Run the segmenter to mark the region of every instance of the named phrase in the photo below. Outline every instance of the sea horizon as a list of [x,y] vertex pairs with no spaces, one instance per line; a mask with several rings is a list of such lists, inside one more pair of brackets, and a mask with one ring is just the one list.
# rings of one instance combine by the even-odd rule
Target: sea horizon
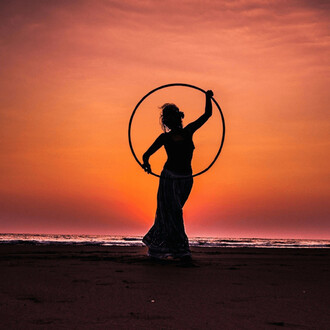
[[[142,240],[143,236],[137,235],[100,235],[78,234],[50,234],[12,233],[0,233],[0,244],[20,244],[43,245],[83,245],[106,246],[144,246]],[[207,247],[225,247],[236,248],[240,247],[261,248],[330,248],[330,240],[326,239],[307,239],[285,238],[246,238],[224,237],[209,237],[193,236],[188,238],[190,246]]]

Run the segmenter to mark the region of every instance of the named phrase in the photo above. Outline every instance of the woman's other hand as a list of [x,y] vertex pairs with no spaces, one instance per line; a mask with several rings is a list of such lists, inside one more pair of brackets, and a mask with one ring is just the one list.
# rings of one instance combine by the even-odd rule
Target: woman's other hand
[[206,92],[206,96],[210,98],[214,96],[212,95],[214,95],[212,90],[209,90]]
[[146,173],[147,172],[149,175],[151,172],[151,168],[149,163],[148,162],[144,162],[142,165],[142,167]]

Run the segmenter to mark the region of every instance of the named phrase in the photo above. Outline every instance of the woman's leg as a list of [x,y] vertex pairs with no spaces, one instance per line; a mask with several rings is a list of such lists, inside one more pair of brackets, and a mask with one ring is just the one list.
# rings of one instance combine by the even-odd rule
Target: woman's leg
[[193,182],[192,178],[186,179],[177,179],[167,171],[163,171],[159,182],[159,186],[157,196],[157,210],[154,224],[142,241],[149,247],[149,255],[157,257],[165,257],[169,255],[176,257],[190,256],[190,253],[188,241],[184,228],[182,208],[186,201],[190,193]]

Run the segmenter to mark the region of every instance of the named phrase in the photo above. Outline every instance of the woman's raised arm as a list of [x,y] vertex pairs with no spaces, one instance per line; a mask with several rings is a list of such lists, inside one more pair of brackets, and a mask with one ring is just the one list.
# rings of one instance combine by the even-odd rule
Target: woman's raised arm
[[186,126],[186,129],[190,130],[192,134],[203,125],[204,125],[207,120],[212,116],[212,103],[211,99],[213,95],[213,94],[212,90],[208,90],[205,95],[206,95],[205,110],[204,114],[201,116],[195,121],[191,123]]

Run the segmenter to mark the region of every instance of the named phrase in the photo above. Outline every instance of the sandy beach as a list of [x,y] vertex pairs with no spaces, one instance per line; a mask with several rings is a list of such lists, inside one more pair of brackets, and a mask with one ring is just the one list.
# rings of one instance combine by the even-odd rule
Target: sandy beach
[[329,298],[330,249],[314,249],[192,248],[193,258],[199,267],[185,268],[177,261],[172,260],[162,263],[152,263],[146,255],[146,248],[140,247],[60,246],[0,245],[0,329],[62,329],[254,329],[326,329],[330,328]]

